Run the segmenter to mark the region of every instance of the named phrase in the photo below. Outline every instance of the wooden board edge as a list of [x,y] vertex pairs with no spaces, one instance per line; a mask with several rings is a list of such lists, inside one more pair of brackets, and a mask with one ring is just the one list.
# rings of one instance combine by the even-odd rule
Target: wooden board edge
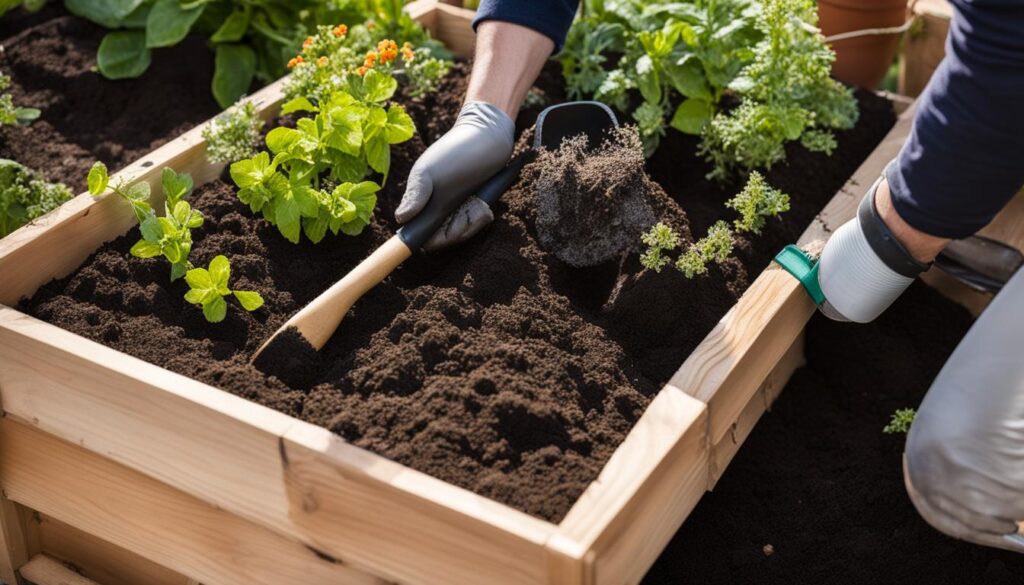
[[60,562],[44,554],[39,554],[34,557],[19,570],[21,577],[32,585],[100,585],[100,584],[73,571]]
[[17,570],[41,551],[37,530],[31,522],[31,512],[22,506],[6,497],[0,489],[0,580],[11,585],[17,585],[19,581]]
[[638,582],[706,490],[708,469],[707,406],[668,384],[660,392],[603,469],[599,478],[592,483],[559,525],[558,537],[549,545],[564,557],[567,551],[576,551],[575,558],[587,560],[583,575],[592,574],[593,584],[619,585]]

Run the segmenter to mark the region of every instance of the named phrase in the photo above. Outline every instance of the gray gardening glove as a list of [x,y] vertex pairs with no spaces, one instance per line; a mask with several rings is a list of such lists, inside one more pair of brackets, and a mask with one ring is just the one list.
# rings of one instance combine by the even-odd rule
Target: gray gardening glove
[[[468,191],[479,186],[505,166],[512,154],[514,143],[514,122],[500,108],[484,102],[472,101],[464,105],[452,129],[428,148],[414,165],[410,173],[405,194],[395,213],[396,220],[403,224],[414,218],[427,204],[433,193]],[[470,197],[424,245],[423,250],[433,251],[464,241],[477,233],[492,221],[494,216],[489,206],[475,197]]]
[[1017,522],[1024,520],[1024,358],[1024,271],[1019,271],[1000,292],[963,339],[945,365],[922,402],[908,437],[905,456],[905,477],[908,491],[919,512],[931,525],[951,536],[983,545],[1024,552],[1024,538],[1018,532]]
[[833,320],[865,323],[874,320],[899,297],[920,273],[929,267],[911,256],[895,238],[878,215],[874,202],[876,190],[881,181],[880,177],[869,190],[859,207],[857,216],[834,232],[822,252],[819,267],[819,284],[826,300],[820,307],[822,313]]

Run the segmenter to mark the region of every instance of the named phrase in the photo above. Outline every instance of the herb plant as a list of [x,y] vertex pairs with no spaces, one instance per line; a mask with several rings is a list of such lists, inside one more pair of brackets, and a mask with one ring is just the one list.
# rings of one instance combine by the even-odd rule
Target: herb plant
[[904,434],[908,433],[916,415],[915,409],[909,408],[896,410],[892,415],[890,422],[883,428],[883,432],[887,434]]
[[45,4],[47,0],[0,0],[0,16],[2,16],[9,11],[20,6],[28,12],[35,12],[41,9]]
[[211,260],[208,268],[194,268],[187,271],[184,278],[191,289],[185,294],[185,300],[194,305],[201,306],[204,316],[208,322],[215,323],[223,321],[226,316],[227,308],[226,298],[233,295],[238,301],[242,308],[250,312],[257,310],[264,304],[264,300],[258,292],[250,291],[233,290],[229,289],[230,269],[230,262],[224,255],[219,255]]
[[13,102],[13,97],[8,93],[3,93],[10,87],[11,81],[10,77],[0,73],[0,125],[25,126],[29,125],[41,115],[41,111],[35,108],[17,107]]
[[[752,172],[743,190],[727,202],[725,206],[738,212],[741,216],[732,223],[737,232],[760,234],[768,217],[776,217],[790,208],[789,196],[770,186],[758,172]],[[713,225],[706,236],[693,243],[675,260],[674,265],[686,278],[691,279],[696,276],[706,274],[710,263],[722,264],[732,255],[734,244],[734,232],[728,223],[720,220]],[[670,253],[678,248],[681,238],[671,227],[659,222],[640,238],[648,249],[639,257],[643,267],[660,273],[663,268],[673,263]]]
[[202,137],[207,143],[207,159],[214,163],[229,163],[252,157],[258,153],[257,147],[264,124],[251,101],[234,105],[216,117],[202,132]]
[[97,161],[90,170],[87,177],[88,190],[93,197],[99,197],[103,195],[109,190],[116,194],[129,204],[137,220],[141,224],[147,217],[153,213],[149,200],[151,192],[150,185],[144,181],[130,183],[121,177],[117,184],[111,184],[107,167],[104,163]]
[[704,129],[700,151],[715,167],[709,176],[722,180],[738,172],[769,167],[785,158],[785,142],[800,140],[806,148],[830,154],[836,145],[833,130],[853,127],[859,114],[851,90],[829,77],[834,54],[813,24],[817,21],[813,0],[761,0],[761,9],[755,21],[764,38],[755,47],[753,60],[728,86],[742,97],[740,105],[729,113],[718,113]]
[[298,119],[297,128],[278,127],[267,134],[266,143],[273,158],[266,151],[231,165],[231,177],[240,189],[238,197],[271,223],[290,241],[297,244],[303,231],[313,243],[321,242],[328,229],[334,234],[358,235],[369,222],[376,204],[377,183],[364,180],[373,172],[381,174],[386,182],[390,166],[390,146],[410,139],[415,131],[412,120],[401,106],[393,104],[385,106],[397,88],[397,82],[389,73],[373,68],[349,78],[348,87],[352,92],[337,91],[318,106],[305,97],[295,98],[284,105],[282,112],[312,112],[316,117]]
[[43,215],[72,198],[72,192],[63,184],[53,184],[46,181],[33,171],[12,160],[0,159],[0,237],[4,237],[26,223]]

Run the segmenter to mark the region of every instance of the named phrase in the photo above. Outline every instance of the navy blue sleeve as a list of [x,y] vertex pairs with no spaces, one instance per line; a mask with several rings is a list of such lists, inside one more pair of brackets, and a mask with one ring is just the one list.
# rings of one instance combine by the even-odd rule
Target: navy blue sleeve
[[1024,184],[1024,3],[1020,0],[952,0],[955,12],[946,46],[946,56],[920,98],[912,132],[896,160],[886,171],[896,212],[915,229],[939,237],[960,238],[973,234],[987,224]]
[[579,0],[482,0],[473,23],[474,31],[481,22],[492,20],[514,23],[531,29],[551,38],[555,45],[555,52],[561,49],[577,9]]

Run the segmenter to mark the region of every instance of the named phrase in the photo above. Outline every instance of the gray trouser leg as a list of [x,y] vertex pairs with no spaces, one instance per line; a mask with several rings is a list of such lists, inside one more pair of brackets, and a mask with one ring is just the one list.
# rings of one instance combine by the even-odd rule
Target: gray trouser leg
[[1024,271],[1019,271],[997,296],[966,335],[947,362],[925,397],[908,436],[905,458],[905,477],[909,494],[919,512],[931,525],[950,536],[988,546],[1024,552],[1024,537],[1017,534],[1017,522],[1024,519]]

